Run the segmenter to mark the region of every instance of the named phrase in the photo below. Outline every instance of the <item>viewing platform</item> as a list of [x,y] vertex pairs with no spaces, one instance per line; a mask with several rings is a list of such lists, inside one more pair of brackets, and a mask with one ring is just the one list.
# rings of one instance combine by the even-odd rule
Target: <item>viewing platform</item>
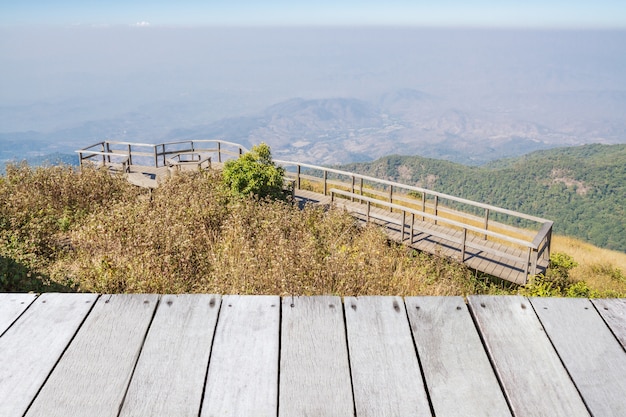
[[[274,160],[284,168],[296,202],[338,206],[345,209],[363,224],[374,223],[382,226],[392,240],[418,250],[456,260],[475,270],[524,286],[530,276],[546,272],[549,262],[553,221],[409,185],[325,167],[289,161]],[[81,165],[92,164],[108,167],[111,171],[124,173],[132,184],[151,189],[158,187],[159,182],[181,170],[196,169],[220,169],[224,161],[241,155],[248,150],[239,144],[218,140],[195,140],[155,144],[103,141],[77,151]]]
[[469,296],[467,304],[462,297],[299,297],[216,295],[115,295],[46,293],[39,296],[32,294],[0,294],[0,415],[33,417],[200,416],[320,417],[411,416],[517,416],[626,416],[626,299],[525,298],[518,296]]

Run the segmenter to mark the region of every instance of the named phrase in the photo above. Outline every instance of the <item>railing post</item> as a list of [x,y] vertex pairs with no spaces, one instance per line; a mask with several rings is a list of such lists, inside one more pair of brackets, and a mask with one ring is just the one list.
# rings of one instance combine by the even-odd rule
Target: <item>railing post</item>
[[413,242],[414,236],[414,232],[415,214],[413,213],[411,213],[411,222],[410,239],[410,244],[414,243]]
[[366,218],[366,222],[369,223],[370,219],[370,213],[371,203],[368,199],[367,203]]
[[324,196],[328,195],[327,194],[327,172],[325,169],[323,172],[323,177],[324,185],[323,183]]
[[435,221],[434,219],[435,223],[433,224],[437,225],[438,207],[438,195],[435,195],[434,209]]
[[108,155],[107,154],[107,159],[109,164],[111,163],[110,156],[110,146],[109,142],[106,142],[106,151]]
[[106,150],[105,146],[105,142],[103,142],[101,143],[102,161],[102,166],[105,166],[106,164],[106,156],[105,154]]
[[[389,201],[392,205],[393,201],[393,187],[391,184],[389,187]],[[393,212],[393,208],[391,207],[389,208],[390,212]]]
[[402,210],[402,227],[401,229],[402,233],[401,238],[401,242],[404,242],[405,229],[406,221],[406,211],[404,210]]
[[538,256],[538,252],[535,248],[532,252],[533,254],[531,262],[531,273],[532,275],[536,275],[537,271]]
[[546,255],[548,256],[544,255],[544,259],[548,261],[550,260],[550,250],[552,234],[552,229],[551,227],[548,233],[547,232],[546,241],[546,248],[544,252],[544,254],[548,254]]
[[[487,232],[488,229],[488,224],[490,211],[489,208],[486,208],[485,210],[484,227]],[[484,236],[484,240],[487,240],[488,237],[486,233]]]
[[334,198],[335,194],[334,191],[331,191],[331,203],[334,202]]
[[[156,145],[153,147],[154,153],[154,163],[155,167],[158,167],[158,153],[157,149],[158,145]],[[165,167],[165,162],[164,165]]]
[[354,202],[354,198],[355,184],[355,177],[356,176],[352,175],[351,194],[352,194],[351,199],[352,202]]
[[301,167],[299,163],[297,166],[297,175],[296,177],[297,189],[301,189],[301,176],[300,178],[301,172]]
[[[363,190],[364,182],[363,178],[360,178],[360,195],[363,196]],[[360,202],[361,205],[363,202],[362,198],[359,202]]]
[[[422,212],[425,213],[426,207],[426,193],[424,192],[422,192]],[[423,215],[422,217],[422,221],[425,221],[425,217]]]
[[466,246],[467,230],[465,227],[463,230],[462,240],[461,257],[461,263],[464,263],[465,259]]
[[220,163],[222,162],[221,157],[221,142],[218,141],[217,144],[218,158],[218,162]]
[[128,157],[129,165],[132,165],[132,153],[131,144],[128,144]]
[[526,260],[525,272],[524,276],[526,282],[529,272],[529,267],[531,262],[531,258],[532,248],[529,247],[528,249],[527,262]]

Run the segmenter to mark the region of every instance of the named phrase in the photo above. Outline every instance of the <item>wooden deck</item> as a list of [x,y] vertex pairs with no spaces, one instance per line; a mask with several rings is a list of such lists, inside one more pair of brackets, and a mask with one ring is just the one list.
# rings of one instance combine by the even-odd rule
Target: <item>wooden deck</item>
[[480,296],[471,296],[467,303],[459,297],[301,297],[214,295],[112,295],[50,294],[0,294],[0,416],[238,416],[400,416],[626,416],[626,299],[601,300]]

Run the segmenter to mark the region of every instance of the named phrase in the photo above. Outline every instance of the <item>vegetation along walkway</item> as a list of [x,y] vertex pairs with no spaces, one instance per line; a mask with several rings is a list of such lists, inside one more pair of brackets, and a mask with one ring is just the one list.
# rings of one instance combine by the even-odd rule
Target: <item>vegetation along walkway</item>
[[[529,275],[543,273],[548,266],[553,222],[548,220],[432,191],[422,188],[329,168],[295,162],[276,160],[282,166],[297,201],[341,206],[363,223],[375,223],[383,226],[391,238],[415,249],[458,260],[476,270],[522,285],[527,282]],[[219,168],[226,159],[239,157],[247,150],[238,144],[217,140],[196,140],[155,144],[103,141],[77,151],[81,164],[93,163],[126,173],[131,183],[148,188],[156,188],[161,179],[186,169]]]
[[525,298],[520,296],[470,296],[467,303],[460,297],[298,297],[215,295],[113,295],[48,293],[37,296],[33,294],[0,294],[0,416],[158,416],[399,416],[625,416],[626,408],[626,299]]

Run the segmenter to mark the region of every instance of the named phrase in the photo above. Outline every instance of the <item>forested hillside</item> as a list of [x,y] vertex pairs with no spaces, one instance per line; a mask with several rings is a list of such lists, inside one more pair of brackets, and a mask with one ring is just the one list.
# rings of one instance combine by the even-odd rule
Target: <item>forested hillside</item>
[[472,167],[440,160],[411,156],[392,155],[369,163],[356,163],[342,166],[341,168],[382,178],[391,179],[466,198],[555,220],[555,233],[579,237],[597,246],[626,252],[626,145],[594,145],[537,151],[519,158],[501,160],[479,167]]

